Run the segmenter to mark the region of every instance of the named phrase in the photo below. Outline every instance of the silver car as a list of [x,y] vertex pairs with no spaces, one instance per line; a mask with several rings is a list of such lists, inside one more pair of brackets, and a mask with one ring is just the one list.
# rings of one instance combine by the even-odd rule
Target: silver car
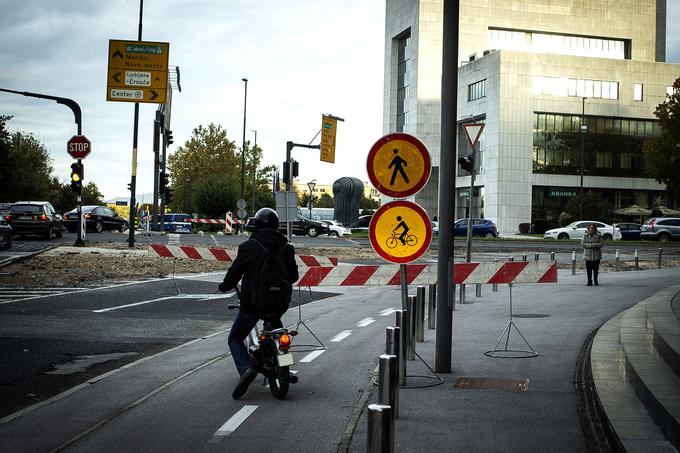
[[573,239],[580,240],[584,235],[589,224],[594,224],[602,236],[603,240],[621,240],[621,234],[619,229],[613,226],[597,221],[576,221],[564,227],[549,230],[544,233],[544,239],[555,239],[562,240]]
[[676,240],[680,239],[680,218],[660,217],[654,217],[647,220],[640,228],[641,232],[640,235],[641,239],[650,239],[665,242],[673,239]]

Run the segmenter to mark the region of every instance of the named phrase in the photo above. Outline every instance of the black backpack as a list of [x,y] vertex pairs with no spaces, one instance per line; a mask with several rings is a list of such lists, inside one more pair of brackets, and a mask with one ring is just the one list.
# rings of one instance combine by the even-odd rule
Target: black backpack
[[281,315],[287,311],[291,300],[292,292],[292,285],[287,279],[288,273],[281,254],[287,243],[282,246],[277,250],[271,250],[255,239],[253,239],[265,252],[257,261],[251,282],[251,293],[253,305],[260,315],[264,316],[274,314]]

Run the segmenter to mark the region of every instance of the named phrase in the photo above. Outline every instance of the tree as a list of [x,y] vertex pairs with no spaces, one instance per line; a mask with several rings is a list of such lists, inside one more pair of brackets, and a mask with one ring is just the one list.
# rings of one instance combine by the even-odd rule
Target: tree
[[670,201],[680,196],[680,77],[673,83],[673,94],[666,97],[665,101],[656,108],[655,115],[659,120],[662,130],[661,138],[646,140],[643,146],[643,152],[647,159],[647,174],[666,185]]
[[222,218],[227,211],[232,211],[240,194],[239,180],[230,175],[225,176],[217,174],[213,174],[201,180],[196,186],[194,190],[194,196],[191,205],[196,207],[197,211],[207,215],[211,218]]
[[597,220],[606,218],[608,209],[610,208],[610,204],[600,193],[594,192],[585,192],[583,198],[583,218],[579,218],[580,210],[579,202],[580,198],[580,194],[572,198],[566,203],[564,216],[560,215],[560,223],[566,222],[565,225],[576,220]]
[[0,164],[0,202],[12,202],[20,200],[34,200],[45,199],[50,190],[51,185],[52,161],[44,145],[37,140],[33,135],[20,132],[9,133],[5,127],[10,117],[1,115],[0,120]]
[[380,207],[380,202],[370,198],[365,197],[362,193],[362,196],[360,200],[359,207],[361,209],[376,209]]

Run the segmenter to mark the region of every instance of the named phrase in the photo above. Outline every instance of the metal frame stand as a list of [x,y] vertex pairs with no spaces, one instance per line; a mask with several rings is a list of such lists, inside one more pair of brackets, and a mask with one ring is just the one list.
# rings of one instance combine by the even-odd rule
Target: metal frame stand
[[[302,318],[301,313],[302,298],[301,296],[303,291],[301,287],[298,287],[299,298],[298,307],[298,319],[295,325],[294,330],[299,331],[299,327],[302,325],[314,338],[318,344],[297,344],[291,345],[290,350],[294,352],[307,352],[319,350],[324,350],[327,348],[323,343],[314,333]],[[313,294],[310,286],[307,287],[310,297],[310,302],[313,301]],[[312,348],[310,349],[298,349],[298,347]]]
[[[512,300],[512,283],[509,283],[510,316],[509,321],[500,335],[497,342],[492,350],[484,352],[484,355],[494,358],[529,358],[536,357],[539,355],[528,342],[517,326],[513,323]],[[513,327],[530,350],[514,349],[508,349],[510,334]],[[503,349],[498,349],[498,347],[505,336],[505,345]]]
[[175,290],[174,293],[172,292],[166,292],[164,291],[167,285],[167,281],[163,286],[162,285],[158,292],[159,295],[164,294],[172,294],[179,296],[183,294],[180,290],[178,284],[176,277],[176,267],[177,257],[173,258],[172,275],[171,280]]

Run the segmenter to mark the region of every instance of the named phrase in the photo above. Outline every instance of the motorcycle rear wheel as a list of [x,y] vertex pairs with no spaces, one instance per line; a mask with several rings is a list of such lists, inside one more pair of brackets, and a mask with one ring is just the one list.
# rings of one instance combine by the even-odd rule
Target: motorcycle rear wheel
[[273,396],[278,399],[284,399],[287,394],[290,382],[290,372],[288,366],[280,367],[276,365],[274,368],[274,373],[266,379],[268,380],[270,390]]

